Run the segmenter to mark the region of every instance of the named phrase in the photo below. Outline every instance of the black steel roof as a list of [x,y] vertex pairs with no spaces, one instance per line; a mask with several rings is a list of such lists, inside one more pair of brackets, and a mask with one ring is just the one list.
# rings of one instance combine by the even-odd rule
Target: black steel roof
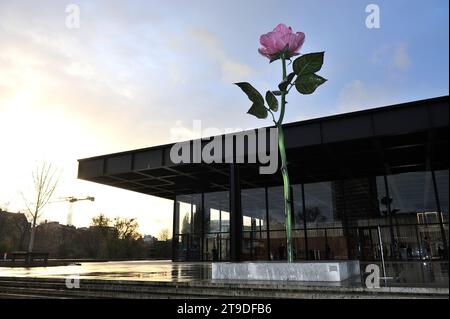
[[[440,97],[337,115],[285,124],[284,126],[290,173],[293,183],[305,182],[390,173],[419,170],[432,166],[436,168],[448,168],[448,137],[449,109],[448,96]],[[166,198],[172,198],[177,194],[186,194],[198,191],[212,191],[227,190],[229,164],[175,164],[170,161],[169,153],[173,143],[146,148],[93,157],[79,160],[78,178],[121,188]],[[257,164],[240,164],[242,188],[281,184],[280,174],[268,175],[259,175]],[[222,139],[231,135],[221,135]],[[193,141],[185,141],[191,145]]]

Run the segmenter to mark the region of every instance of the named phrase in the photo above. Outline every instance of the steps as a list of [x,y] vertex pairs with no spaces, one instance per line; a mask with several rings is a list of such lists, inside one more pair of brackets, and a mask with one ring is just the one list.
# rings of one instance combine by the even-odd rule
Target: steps
[[200,298],[296,298],[306,299],[327,298],[350,298],[354,299],[377,298],[436,298],[449,299],[449,288],[424,288],[394,287],[390,288],[370,289],[359,287],[339,287],[304,285],[297,285],[293,283],[271,283],[267,282],[251,283],[236,283],[216,281],[162,282],[85,279],[80,279],[80,288],[67,289],[64,278],[38,278],[0,277],[0,298],[133,298],[138,299],[161,298],[183,298],[187,299]]

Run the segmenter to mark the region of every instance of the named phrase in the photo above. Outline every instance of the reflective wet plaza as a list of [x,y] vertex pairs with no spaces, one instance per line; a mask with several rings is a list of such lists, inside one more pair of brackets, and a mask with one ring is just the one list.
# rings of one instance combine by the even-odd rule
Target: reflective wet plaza
[[[0,267],[0,277],[26,277],[49,278],[63,278],[71,276],[77,276],[81,279],[133,280],[144,281],[162,281],[179,282],[205,280],[210,282],[211,278],[211,263],[207,262],[172,262],[168,260],[160,261],[123,261],[101,262],[84,262],[67,266],[44,267],[24,268],[20,267],[14,268],[4,267]],[[444,287],[448,287],[449,283],[448,270],[448,262],[411,262],[407,263],[390,263],[386,264],[386,282],[388,286]],[[361,280],[351,280],[353,281],[340,284],[355,286],[361,285]],[[366,264],[361,264],[362,271],[365,268]],[[314,283],[314,285],[320,285],[320,283]]]
[[172,262],[169,260],[163,260],[159,261],[122,261],[100,262],[84,262],[79,265],[74,264],[67,266],[44,267],[24,268],[4,268],[0,267],[0,277],[7,277],[11,276],[24,277],[44,277],[48,278],[57,277],[78,276],[82,279],[105,279],[128,280],[161,281],[187,281],[204,279],[206,280],[210,278],[211,270],[211,263],[196,263]]

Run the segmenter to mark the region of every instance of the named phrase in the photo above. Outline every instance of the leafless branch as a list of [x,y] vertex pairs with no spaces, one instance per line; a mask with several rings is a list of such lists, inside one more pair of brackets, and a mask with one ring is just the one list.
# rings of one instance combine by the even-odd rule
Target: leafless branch
[[36,226],[37,219],[42,215],[44,207],[46,206],[51,199],[57,187],[59,179],[59,172],[50,163],[44,163],[37,166],[35,170],[32,173],[32,177],[35,195],[35,201],[30,201],[21,193],[23,199],[25,204],[27,213],[32,221],[32,234],[30,238],[29,250],[31,251],[33,247],[34,237],[34,230]]

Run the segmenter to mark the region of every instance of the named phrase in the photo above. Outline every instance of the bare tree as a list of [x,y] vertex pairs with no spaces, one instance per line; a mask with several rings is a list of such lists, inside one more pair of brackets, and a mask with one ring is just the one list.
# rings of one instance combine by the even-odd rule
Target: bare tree
[[101,213],[97,216],[92,217],[91,226],[98,227],[104,227],[102,228],[110,227],[111,225],[111,219],[107,217],[102,213]]
[[58,184],[59,176],[58,171],[50,163],[42,163],[35,168],[32,174],[35,200],[29,200],[22,194],[26,207],[26,212],[32,224],[30,238],[28,248],[28,252],[32,252],[34,244],[36,224],[39,217],[42,215],[43,209],[48,203],[52,197]]
[[166,228],[165,228],[161,230],[158,235],[158,239],[161,241],[167,241],[169,238],[169,230]]
[[118,233],[119,238],[122,239],[131,239],[135,240],[141,237],[141,236],[138,231],[139,225],[136,219],[134,218],[130,219],[118,217],[114,219],[114,226]]

